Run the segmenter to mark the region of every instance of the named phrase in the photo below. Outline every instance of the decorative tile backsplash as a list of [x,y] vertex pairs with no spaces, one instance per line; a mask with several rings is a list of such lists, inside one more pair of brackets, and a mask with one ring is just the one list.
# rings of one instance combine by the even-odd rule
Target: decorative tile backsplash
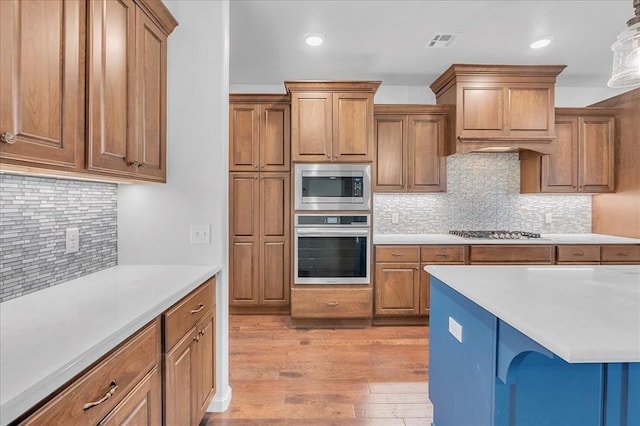
[[[374,194],[374,232],[380,234],[445,233],[453,229],[476,230],[516,230],[543,233],[591,233],[591,195],[566,195],[520,194],[520,165],[517,153],[473,153],[447,156],[447,192],[430,194]],[[398,213],[400,223],[392,224],[392,213]],[[552,216],[552,224],[545,223],[545,216],[549,212]]]
[[[117,265],[117,184],[111,184],[4,174],[0,174],[0,301],[5,301],[113,266]],[[65,242],[66,230],[69,226],[79,228],[80,240],[80,249],[78,253],[65,254]]]

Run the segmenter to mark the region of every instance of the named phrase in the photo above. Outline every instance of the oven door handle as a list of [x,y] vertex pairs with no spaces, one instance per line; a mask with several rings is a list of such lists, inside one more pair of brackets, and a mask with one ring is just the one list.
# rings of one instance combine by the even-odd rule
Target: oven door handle
[[309,228],[296,228],[296,234],[300,236],[368,236],[370,232],[369,229],[335,229]]

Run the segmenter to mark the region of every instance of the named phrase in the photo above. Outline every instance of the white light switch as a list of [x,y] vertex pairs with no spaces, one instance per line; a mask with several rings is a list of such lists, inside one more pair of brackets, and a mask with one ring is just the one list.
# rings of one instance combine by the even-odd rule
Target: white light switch
[[65,252],[66,254],[75,253],[79,251],[79,228],[66,228]]
[[191,244],[210,244],[210,225],[191,225],[190,230],[190,240]]
[[398,224],[399,222],[399,213],[392,213],[392,224]]
[[461,344],[462,342],[462,325],[460,324],[451,317],[449,317],[448,327],[449,329],[449,333],[453,335]]
[[553,216],[552,213],[546,213],[545,216],[545,224],[551,224],[553,220]]

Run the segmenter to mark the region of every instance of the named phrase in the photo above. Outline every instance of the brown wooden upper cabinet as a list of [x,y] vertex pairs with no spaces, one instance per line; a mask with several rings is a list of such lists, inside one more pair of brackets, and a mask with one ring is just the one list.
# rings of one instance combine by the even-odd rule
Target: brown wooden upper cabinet
[[373,158],[373,97],[381,82],[377,81],[286,81],[285,85],[291,96],[291,117],[292,162],[371,162]]
[[0,157],[5,164],[43,169],[98,174],[120,178],[164,182],[166,178],[166,39],[178,23],[161,1],[137,0],[88,0],[83,1],[3,1],[0,5],[3,24],[0,30],[0,43],[3,52],[10,52],[2,62],[0,114]]
[[537,155],[533,153],[521,153],[521,193],[543,193],[573,193],[577,192],[590,193],[614,192],[614,182],[615,110],[604,108],[556,108],[556,124],[557,140],[554,152],[549,155]]
[[77,1],[56,2],[50,1],[0,1],[0,49],[2,53],[0,64],[0,158],[3,163],[7,162],[68,170],[75,170],[83,166],[84,140],[84,56],[85,3]]
[[432,83],[431,88],[435,94],[438,104],[455,105],[455,138],[451,138],[447,154],[480,151],[509,151],[527,149],[550,154],[555,136],[554,120],[555,84],[557,76],[566,66],[488,65],[454,64]]
[[229,128],[230,143],[229,158],[230,171],[290,171],[290,100],[288,96],[278,95],[255,95],[233,94],[230,97]]
[[446,106],[422,105],[374,105],[374,142],[373,192],[443,192],[446,188],[446,169],[444,149],[448,132],[448,119],[450,108]]

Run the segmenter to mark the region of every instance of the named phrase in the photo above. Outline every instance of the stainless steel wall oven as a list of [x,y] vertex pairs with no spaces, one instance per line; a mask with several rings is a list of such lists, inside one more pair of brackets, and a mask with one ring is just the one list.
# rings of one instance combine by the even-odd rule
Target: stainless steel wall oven
[[294,266],[294,284],[370,284],[371,243],[370,215],[337,214],[333,215],[315,214],[295,214]]

